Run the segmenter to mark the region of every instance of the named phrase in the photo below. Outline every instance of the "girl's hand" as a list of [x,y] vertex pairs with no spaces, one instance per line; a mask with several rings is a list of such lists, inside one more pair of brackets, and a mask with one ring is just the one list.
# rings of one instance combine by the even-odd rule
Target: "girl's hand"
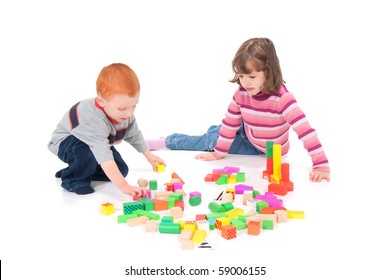
[[310,181],[315,182],[319,182],[323,180],[323,179],[329,182],[330,180],[330,174],[329,172],[325,172],[317,171],[313,170],[310,174]]
[[214,156],[214,153],[210,152],[212,153],[205,153],[199,154],[195,156],[195,159],[199,159],[207,161],[216,160],[218,159]]

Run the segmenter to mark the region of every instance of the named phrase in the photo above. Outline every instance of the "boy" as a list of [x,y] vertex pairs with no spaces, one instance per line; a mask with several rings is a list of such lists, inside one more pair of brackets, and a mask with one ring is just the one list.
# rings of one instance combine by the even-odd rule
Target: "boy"
[[128,173],[128,167],[114,146],[123,140],[129,143],[139,152],[143,153],[155,171],[157,162],[165,164],[162,159],[150,152],[133,114],[139,100],[140,90],[139,80],[133,70],[125,64],[115,63],[102,68],[96,83],[97,91],[97,97],[84,100],[74,105],[64,116],[57,126],[48,145],[49,150],[59,157],[63,161],[68,163],[68,167],[57,172],[55,176],[62,179],[61,187],[69,191],[81,195],[93,193],[95,189],[91,188],[91,181],[112,181],[123,193],[137,198],[146,196],[145,189],[130,185],[125,178]]

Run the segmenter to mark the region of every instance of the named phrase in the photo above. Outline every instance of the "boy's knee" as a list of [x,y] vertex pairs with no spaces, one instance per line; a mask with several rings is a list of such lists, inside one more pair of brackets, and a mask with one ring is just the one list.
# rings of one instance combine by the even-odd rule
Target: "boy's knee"
[[127,165],[125,163],[124,165],[120,167],[120,170],[124,178],[125,177],[128,175],[129,171],[129,169]]

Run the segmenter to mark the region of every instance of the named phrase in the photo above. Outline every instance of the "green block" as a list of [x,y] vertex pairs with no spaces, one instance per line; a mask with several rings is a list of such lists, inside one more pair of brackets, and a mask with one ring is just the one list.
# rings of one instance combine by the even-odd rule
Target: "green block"
[[160,233],[164,233],[179,234],[181,233],[181,228],[180,224],[176,223],[159,223],[159,227],[158,229]]
[[154,204],[153,200],[147,197],[144,197],[139,199],[140,202],[143,203],[144,207],[145,210],[149,211],[153,211],[154,209]]
[[226,213],[224,212],[220,212],[218,213],[214,213],[206,214],[206,218],[209,220],[211,218],[217,218],[215,219],[222,217],[226,217]]
[[118,223],[126,223],[127,221],[128,220],[134,218],[138,217],[137,216],[136,214],[125,214],[123,215],[118,215],[117,219]]
[[245,182],[245,173],[243,172],[238,172],[236,175],[236,182]]
[[269,204],[267,202],[263,201],[258,201],[256,204],[256,212],[261,213],[262,208],[267,207],[269,207]]
[[273,220],[262,220],[262,228],[264,229],[268,229],[273,230],[274,226]]
[[161,223],[173,223],[174,221],[173,216],[163,216],[161,220]]
[[239,230],[246,229],[247,225],[246,227],[246,223],[238,219],[234,218],[235,219],[230,219],[231,224],[235,226],[237,230]]
[[273,158],[273,148],[274,142],[272,141],[266,141],[266,158]]
[[226,174],[221,174],[219,178],[217,179],[216,184],[218,185],[227,184],[228,182],[228,175]]
[[125,215],[128,214],[132,214],[135,210],[142,209],[143,209],[143,203],[138,201],[134,201],[136,202],[131,202],[123,203],[123,212]]
[[211,212],[216,213],[226,212],[225,208],[221,205],[216,202],[215,203],[214,201],[209,203],[208,207]]
[[168,203],[168,209],[169,209],[175,206],[175,199],[171,197],[170,197],[166,198],[166,199]]
[[157,181],[155,180],[150,180],[149,183],[149,189],[152,190],[157,190]]
[[241,221],[246,223],[248,215],[239,215],[237,218]]
[[256,190],[253,190],[252,193],[252,197],[255,198],[258,194],[259,196],[260,192]]
[[181,193],[173,192],[170,196],[170,197],[175,199],[175,201],[179,201],[183,200],[183,194]]
[[224,202],[226,203],[222,203],[221,206],[224,207],[225,211],[228,211],[234,209],[234,206],[232,202]]
[[195,196],[189,199],[189,204],[192,206],[196,206],[200,204],[201,202],[201,197],[199,196]]
[[145,216],[149,218],[151,220],[158,220],[160,219],[160,215],[156,213],[140,209],[133,212],[133,213],[137,215],[138,217],[141,216]]

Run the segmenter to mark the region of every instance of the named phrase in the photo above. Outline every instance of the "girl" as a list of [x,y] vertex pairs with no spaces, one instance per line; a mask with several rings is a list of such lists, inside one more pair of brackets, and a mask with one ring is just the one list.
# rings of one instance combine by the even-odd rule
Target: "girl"
[[256,155],[264,154],[266,150],[266,140],[282,145],[282,154],[284,155],[288,152],[290,144],[289,139],[289,131],[290,127],[295,131],[312,159],[313,166],[309,177],[311,181],[318,182],[324,179],[330,181],[329,163],[315,130],[311,127],[304,113],[299,107],[295,98],[287,89],[284,84],[281,70],[275,48],[271,40],[267,38],[253,38],[244,42],[238,50],[232,62],[232,67],[236,76],[230,81],[239,85],[229,106],[221,125],[217,126],[211,126],[205,134],[200,136],[191,136],[177,133],[154,140],[147,141],[151,150],[166,148],[174,150],[195,150],[213,152],[197,154],[196,159],[209,160],[217,160],[225,157],[228,153],[233,154]]

